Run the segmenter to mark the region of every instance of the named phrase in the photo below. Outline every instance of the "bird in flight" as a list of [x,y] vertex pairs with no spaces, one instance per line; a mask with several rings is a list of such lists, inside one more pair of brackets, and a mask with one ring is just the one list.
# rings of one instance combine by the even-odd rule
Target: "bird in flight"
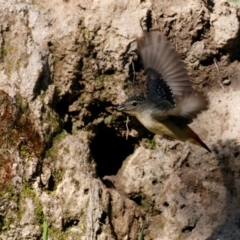
[[204,148],[208,151],[211,152],[209,148],[192,129],[188,126],[201,111],[206,110],[208,106],[208,102],[205,96],[202,94],[194,92],[191,81],[184,64],[173,47],[165,38],[162,34],[155,32],[145,32],[142,38],[137,41],[137,46],[147,77],[147,81],[148,93],[147,97],[141,96],[134,96],[128,99],[119,106],[118,110],[136,117],[147,129],[155,134],[179,140],[184,142],[187,141]]

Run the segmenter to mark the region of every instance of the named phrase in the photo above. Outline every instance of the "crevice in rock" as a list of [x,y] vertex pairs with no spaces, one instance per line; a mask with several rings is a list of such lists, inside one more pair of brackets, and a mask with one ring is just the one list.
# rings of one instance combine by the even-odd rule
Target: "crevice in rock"
[[169,203],[168,202],[164,202],[163,205],[163,206],[168,207],[169,205]]
[[180,209],[182,209],[186,207],[185,203],[184,205],[183,203],[181,206],[180,204]]
[[91,123],[95,120],[101,116],[99,115],[106,113],[106,108],[111,107],[112,107],[112,103],[108,101],[101,101],[97,100],[90,103],[86,108],[86,110],[91,114],[87,114],[83,117],[83,121],[85,126],[90,123]]
[[195,225],[193,226],[187,226],[182,229],[182,233],[187,233],[192,231],[195,227]]
[[43,61],[43,65],[41,73],[40,73],[36,83],[33,90],[34,94],[34,100],[39,94],[40,96],[41,91],[45,91],[47,90],[50,83],[52,82],[51,77],[51,72],[48,60],[48,56],[47,55]]
[[136,60],[133,60],[131,66],[129,68],[129,75],[130,73],[133,74],[135,72],[140,72],[144,69],[143,66],[143,65],[140,58],[139,54],[136,55],[138,56]]
[[152,10],[148,9],[146,12],[146,16],[141,19],[140,21],[140,25],[143,31],[145,31],[149,32],[153,25],[152,20]]
[[104,179],[106,178],[102,179],[102,182],[106,187],[111,189],[115,189],[114,183],[109,179]]
[[[240,28],[239,26],[238,31],[236,38],[232,39],[229,40],[226,46],[222,49],[221,48],[221,52],[226,53],[224,54],[229,54],[229,60],[232,62],[236,61],[234,60],[240,61]],[[240,14],[238,17],[238,21],[240,22]]]
[[4,219],[2,215],[0,215],[0,231],[2,231],[2,229],[4,226]]
[[201,29],[197,30],[197,35],[192,37],[192,45],[194,42],[201,41],[203,39],[206,34],[206,32],[208,32],[211,26],[210,23],[209,19],[208,21],[205,22]]
[[158,183],[157,179],[153,179],[155,180],[152,180],[152,185],[156,185]]
[[5,44],[4,31],[1,30],[0,32],[2,40],[1,39],[0,52],[0,62],[4,62],[4,59],[6,55],[6,50],[4,48]]
[[240,30],[237,37],[237,38],[232,41],[229,42],[226,47],[226,51],[228,52],[230,56],[229,58],[231,62],[233,62],[237,60],[238,61],[240,61]]
[[111,202],[108,203],[108,213],[109,223],[111,231],[111,233],[115,240],[118,240],[118,237],[115,231],[113,221],[112,223],[112,218],[113,214],[112,213],[112,209],[113,203],[111,197],[110,200]]
[[128,74],[129,78],[129,81],[127,81],[125,87],[128,91],[127,90],[128,94],[130,89],[131,93],[132,91],[131,95],[143,95],[145,96],[147,92],[146,77],[145,72],[144,74],[143,66],[141,62],[140,58],[139,56],[137,60],[133,60],[131,65],[129,66],[129,70]]
[[112,67],[107,69],[104,71],[104,74],[109,75],[113,75],[115,72],[114,68]]
[[235,151],[237,152],[234,152],[234,156],[236,159],[239,155],[240,154],[239,151]]
[[215,6],[214,1],[210,0],[203,0],[203,2],[205,6],[209,11],[211,14],[213,12],[214,4]]
[[63,227],[63,231],[65,231],[69,228],[74,227],[72,226],[77,226],[79,222],[79,220],[77,219],[69,219],[68,221],[67,219]]
[[205,66],[210,66],[214,63],[213,58],[208,57],[206,60],[201,61],[201,65],[207,67]]
[[137,205],[141,205],[142,201],[142,196],[138,195],[139,196],[133,196],[129,198],[130,200],[134,201]]
[[134,150],[134,146],[136,143],[136,139],[130,136],[127,141],[123,136],[118,136],[116,130],[108,127],[104,124],[100,124],[98,127],[98,131],[96,135],[92,141],[90,145],[90,149],[93,157],[96,163],[96,172],[99,177],[102,178],[107,175],[116,175],[118,171],[121,167],[123,162],[128,155],[132,154]]
[[59,98],[55,107],[56,111],[60,117],[63,121],[64,122],[63,127],[68,133],[72,133],[72,117],[77,113],[73,112],[69,113],[69,106],[76,101],[77,101],[81,93],[84,88],[84,84],[80,81],[82,79],[81,70],[83,66],[83,64],[82,59],[80,59],[76,67],[74,78],[72,81],[72,84],[68,92],[62,96],[57,98]]
[[55,184],[54,177],[51,175],[48,182],[48,189],[49,191],[53,191],[54,189]]
[[78,114],[78,111],[77,113],[73,112],[70,113],[69,110],[69,106],[79,98],[79,94],[80,90],[84,87],[78,82],[77,82],[71,87],[75,90],[71,93],[69,92],[67,93],[63,96],[61,98],[56,105],[56,111],[59,115],[60,117],[63,121],[63,129],[65,129],[68,133],[72,133],[72,117]]
[[59,100],[56,106],[56,110],[60,117],[64,121],[63,128],[64,129],[69,133],[73,132],[72,131],[72,123],[71,119],[69,115],[69,107],[76,99],[77,101],[77,96],[73,97],[72,94],[68,93],[67,93]]
[[[105,211],[103,211],[100,218],[99,217],[99,222],[102,224],[106,224],[107,220],[106,222],[108,215]],[[100,227],[99,229],[101,229]],[[100,234],[100,231],[99,232]]]

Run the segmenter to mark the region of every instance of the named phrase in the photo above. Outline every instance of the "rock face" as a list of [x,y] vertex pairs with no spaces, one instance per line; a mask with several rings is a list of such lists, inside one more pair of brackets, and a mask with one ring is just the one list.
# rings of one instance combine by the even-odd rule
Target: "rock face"
[[[50,1],[26,0],[0,0],[0,157],[0,239],[40,239],[43,235],[42,223],[48,221],[49,239],[156,239],[163,240],[186,239],[193,240],[240,239],[240,130],[239,126],[240,112],[239,63],[240,50],[239,38],[240,34],[239,24],[240,14],[238,6],[224,1],[204,1],[199,0],[177,1],[126,1],[105,0],[101,1],[54,0]],[[173,44],[185,62],[197,90],[205,92],[210,100],[209,109],[201,114],[191,125],[212,150],[211,154],[190,144],[167,140],[151,134],[132,118],[128,124],[128,132],[126,128],[126,117],[116,111],[116,106],[129,96],[133,95],[141,74],[139,60],[136,55],[136,40],[142,33],[142,26],[146,25],[146,15],[150,9],[152,17],[152,29],[162,31]]]

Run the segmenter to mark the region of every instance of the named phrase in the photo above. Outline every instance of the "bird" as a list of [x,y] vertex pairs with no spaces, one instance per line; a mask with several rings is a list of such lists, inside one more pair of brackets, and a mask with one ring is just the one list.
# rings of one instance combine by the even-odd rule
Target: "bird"
[[147,76],[147,96],[139,95],[131,97],[118,106],[118,110],[137,118],[140,123],[151,132],[158,135],[172,139],[175,139],[183,142],[187,141],[191,143],[206,149],[209,152],[211,152],[210,148],[206,145],[194,131],[188,126],[197,116],[201,112],[208,108],[208,99],[203,93],[196,93],[193,88],[193,84],[188,73],[184,63],[170,42],[167,41],[163,33],[150,31],[143,33],[143,36],[137,40],[137,48],[145,73]]

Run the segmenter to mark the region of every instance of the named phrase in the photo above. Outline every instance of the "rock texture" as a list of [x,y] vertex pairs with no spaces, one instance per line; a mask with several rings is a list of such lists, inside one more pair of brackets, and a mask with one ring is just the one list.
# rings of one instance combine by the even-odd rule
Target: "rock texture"
[[[49,239],[109,239],[156,239],[163,240],[192,239],[197,240],[240,239],[240,175],[240,131],[239,125],[240,111],[238,106],[240,101],[239,26],[240,13],[238,5],[224,1],[189,0],[185,1],[132,1],[105,0],[101,1],[49,0],[0,0],[0,188],[0,239],[40,239],[43,235],[43,221],[48,221]],[[200,115],[191,125],[212,150],[211,154],[190,144],[167,140],[151,134],[132,118],[126,125],[126,117],[116,111],[116,106],[139,89],[140,64],[135,52],[137,39],[142,33],[150,9],[153,30],[162,31],[173,44],[185,62],[197,91],[204,91],[210,99],[209,109]]]

